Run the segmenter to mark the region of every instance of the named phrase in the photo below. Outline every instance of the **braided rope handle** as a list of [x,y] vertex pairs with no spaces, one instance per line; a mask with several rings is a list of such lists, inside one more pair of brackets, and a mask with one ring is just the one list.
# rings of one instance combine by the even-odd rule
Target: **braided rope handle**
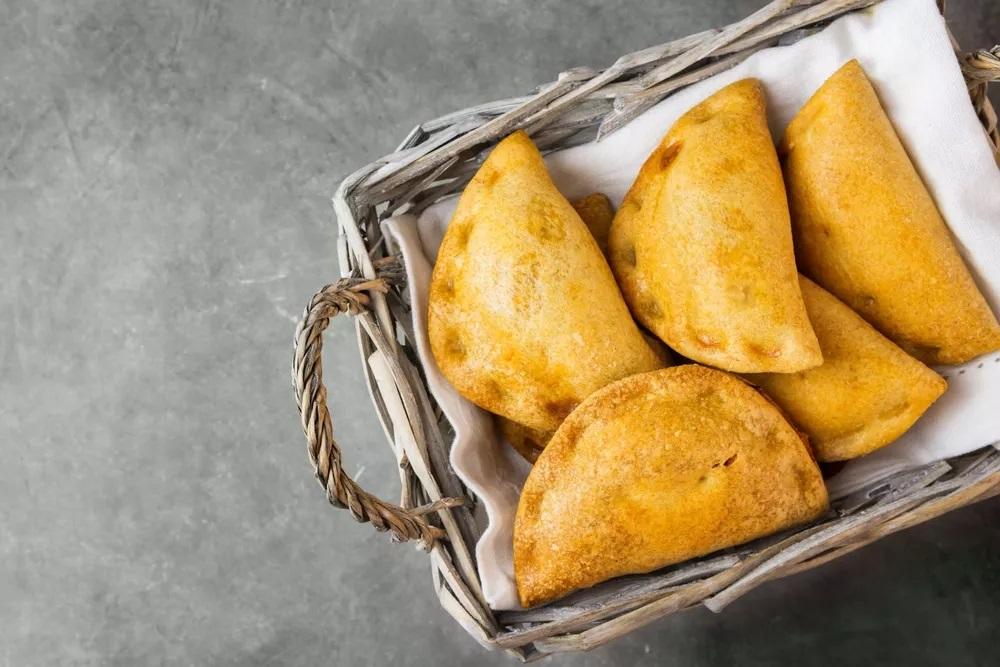
[[972,102],[982,123],[996,148],[1000,151],[1000,132],[997,115],[987,97],[988,84],[1000,81],[1000,44],[990,49],[982,49],[968,53],[961,60],[962,69],[968,85]]
[[428,549],[437,540],[446,538],[445,531],[428,523],[426,514],[461,504],[460,500],[446,498],[415,508],[406,508],[384,501],[362,489],[343,469],[340,447],[334,438],[331,418],[327,403],[327,391],[323,382],[322,363],[323,334],[333,317],[342,314],[357,315],[366,311],[370,301],[369,292],[386,293],[395,277],[394,269],[395,257],[389,257],[374,263],[380,274],[376,279],[349,277],[325,286],[311,298],[295,331],[293,377],[295,396],[308,446],[308,452],[317,478],[326,491],[329,502],[338,508],[347,508],[358,522],[369,522],[379,531],[390,530],[396,541],[420,540]]

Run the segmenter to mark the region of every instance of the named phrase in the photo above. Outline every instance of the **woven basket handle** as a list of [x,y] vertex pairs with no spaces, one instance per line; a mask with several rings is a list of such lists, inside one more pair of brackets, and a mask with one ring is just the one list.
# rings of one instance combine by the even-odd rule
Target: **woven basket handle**
[[962,70],[968,86],[972,103],[995,147],[1000,151],[1000,132],[996,113],[989,101],[987,95],[987,88],[990,83],[1000,82],[1000,44],[990,49],[983,49],[967,53],[961,60]]
[[[328,499],[333,506],[349,509],[358,522],[369,522],[379,531],[390,530],[397,541],[419,540],[429,547],[435,540],[445,538],[446,532],[427,522],[426,513],[461,504],[453,499],[446,499],[420,507],[409,509],[384,501],[362,489],[343,469],[340,448],[333,436],[332,422],[327,404],[327,394],[322,375],[322,359],[323,333],[333,317],[345,313],[356,315],[366,311],[370,300],[367,293],[373,291],[385,293],[389,287],[390,275],[386,272],[374,279],[348,277],[324,287],[313,296],[305,310],[295,334],[293,372],[295,395],[308,447],[308,451],[317,478],[325,489]],[[384,268],[397,259],[393,257],[376,262],[376,269]]]
[[995,82],[1000,81],[1000,44],[990,49],[982,49],[970,52],[964,58],[963,67],[966,77],[970,84]]

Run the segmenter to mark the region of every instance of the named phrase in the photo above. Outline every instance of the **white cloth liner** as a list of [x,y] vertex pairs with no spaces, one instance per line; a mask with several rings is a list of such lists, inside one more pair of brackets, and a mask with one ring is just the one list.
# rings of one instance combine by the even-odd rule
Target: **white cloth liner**
[[[858,59],[877,88],[881,100],[908,151],[958,241],[958,245],[995,312],[1000,312],[1000,173],[972,106],[942,18],[932,0],[887,0],[875,8],[843,17],[821,32],[789,46],[763,50],[732,69],[676,93],[600,143],[571,148],[547,156],[546,161],[554,182],[570,200],[599,190],[618,205],[647,156],[679,115],[722,87],[743,77],[758,77],[765,85],[771,131],[777,139],[798,109],[829,75],[850,58]],[[386,229],[405,258],[419,352],[431,391],[457,432],[450,458],[455,471],[484,504],[490,524],[475,548],[486,601],[495,609],[519,609],[513,577],[512,530],[519,492],[528,466],[496,437],[490,415],[458,396],[436,368],[426,337],[427,293],[433,259],[457,200],[452,198],[427,209],[418,219],[402,215],[386,222]],[[829,483],[833,496],[843,495],[888,474],[977,449],[1000,440],[1000,354],[995,353],[960,366],[937,369],[948,379],[949,390],[904,437],[889,447],[851,463]]]

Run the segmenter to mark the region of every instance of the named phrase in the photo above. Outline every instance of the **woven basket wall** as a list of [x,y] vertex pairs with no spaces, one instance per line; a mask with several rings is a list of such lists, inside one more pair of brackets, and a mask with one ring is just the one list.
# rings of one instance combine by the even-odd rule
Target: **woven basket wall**
[[[778,0],[742,21],[623,56],[606,70],[573,69],[528,96],[482,104],[416,126],[395,151],[344,179],[333,200],[340,236],[338,249],[343,278],[314,295],[296,332],[293,379],[310,459],[330,502],[400,541],[419,540],[431,557],[434,589],[445,609],[480,643],[528,661],[552,652],[585,650],[612,640],[662,616],[702,603],[714,612],[763,582],[812,568],[891,533],[1000,492],[1000,452],[994,447],[891,477],[836,504],[830,514],[814,524],[715,555],[641,576],[628,577],[538,608],[517,612],[491,612],[483,598],[474,559],[474,548],[481,531],[471,512],[477,501],[448,467],[449,430],[427,389],[416,356],[401,267],[387,252],[378,223],[391,214],[420,211],[441,198],[460,192],[495,142],[518,128],[526,129],[543,152],[564,148],[603,137],[679,89],[735,65],[762,48],[791,41],[819,29],[838,16],[877,4],[879,0]],[[343,470],[340,448],[334,439],[322,373],[322,333],[337,314],[354,315],[364,360],[374,355],[388,371],[377,378],[368,364],[364,368],[373,402],[397,460],[402,491],[398,502],[384,501],[365,492]],[[964,54],[955,50],[969,85],[970,98],[995,148],[1000,144],[996,116],[986,96],[987,83],[1000,79],[1000,47]]]

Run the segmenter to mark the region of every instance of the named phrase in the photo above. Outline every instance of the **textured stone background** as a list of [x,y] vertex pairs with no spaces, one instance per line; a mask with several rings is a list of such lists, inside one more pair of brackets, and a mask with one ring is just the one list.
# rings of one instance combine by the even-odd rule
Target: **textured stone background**
[[[438,665],[507,664],[504,655],[484,653],[436,604],[424,556],[327,507],[310,476],[288,382],[293,320],[315,288],[334,277],[334,232],[327,199],[341,176],[391,149],[417,121],[477,102],[524,92],[570,65],[605,65],[624,52],[738,19],[764,0],[397,2],[79,0],[74,2],[4,0],[0,8],[0,664]],[[853,664],[858,662],[962,665],[995,664],[1000,617],[1000,502],[993,500],[899,535],[827,567],[756,591],[719,617],[699,609],[651,626],[607,648],[554,662],[599,665]],[[374,491],[396,496],[390,458],[364,391],[352,332],[341,322],[328,338],[328,373],[337,429],[351,471]],[[950,13],[959,40],[970,48],[1000,40],[1000,6],[992,0],[951,0]]]

